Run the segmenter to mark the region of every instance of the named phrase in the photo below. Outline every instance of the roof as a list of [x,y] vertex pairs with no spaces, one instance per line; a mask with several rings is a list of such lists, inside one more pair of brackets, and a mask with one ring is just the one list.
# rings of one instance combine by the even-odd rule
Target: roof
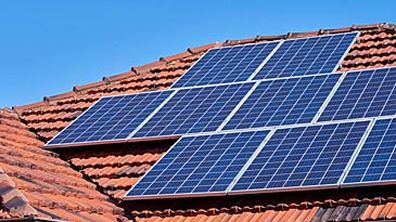
[[[64,149],[54,152],[42,150],[43,143],[54,136],[94,102],[102,96],[156,90],[167,88],[182,75],[208,49],[219,46],[262,42],[283,39],[355,31],[360,31],[361,35],[344,60],[339,71],[345,71],[396,65],[396,26],[384,23],[382,24],[366,25],[327,30],[323,29],[313,32],[293,33],[277,36],[262,36],[241,40],[230,40],[220,43],[215,43],[188,49],[184,52],[166,57],[162,57],[157,61],[142,66],[132,67],[130,71],[113,76],[105,77],[100,81],[82,86],[75,86],[72,91],[57,95],[44,97],[43,101],[2,111],[13,124],[14,133],[7,132],[2,136],[13,142],[4,144],[4,150],[13,150],[30,155],[9,154],[12,158],[0,158],[0,166],[16,185],[15,189],[25,195],[26,209],[34,209],[42,216],[72,220],[90,220],[89,216],[98,216],[111,221],[130,213],[135,219],[145,221],[156,221],[160,219],[167,219],[173,221],[193,221],[253,220],[284,221],[363,220],[396,219],[396,200],[392,192],[369,196],[377,191],[370,190],[366,195],[367,190],[358,194],[353,192],[343,193],[337,196],[327,196],[322,193],[307,200],[306,195],[290,194],[291,199],[284,200],[278,195],[271,198],[274,202],[268,203],[266,195],[249,202],[253,197],[240,197],[231,201],[222,199],[198,200],[177,205],[167,204],[160,205],[154,202],[138,205],[132,205],[121,201],[122,196],[162,155],[174,141],[170,141],[104,146],[85,148]],[[34,173],[25,169],[34,164]],[[50,177],[42,176],[44,172],[52,172]],[[125,213],[115,205],[125,208]],[[5,207],[7,213],[13,212]],[[51,164],[46,165],[48,159]]]
[[123,218],[123,209],[118,207],[110,201],[110,197],[97,191],[95,184],[83,179],[83,175],[70,167],[70,164],[60,159],[56,153],[42,149],[43,145],[42,141],[38,140],[36,135],[28,130],[28,127],[21,122],[15,112],[3,108],[0,113],[0,194],[2,202],[3,212],[0,216],[0,218],[9,218],[32,217],[58,219],[76,221],[92,220],[109,221],[114,221],[118,218]]

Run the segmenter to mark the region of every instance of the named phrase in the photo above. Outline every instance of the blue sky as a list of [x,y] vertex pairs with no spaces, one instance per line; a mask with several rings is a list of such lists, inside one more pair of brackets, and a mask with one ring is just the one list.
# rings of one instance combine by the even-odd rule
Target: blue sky
[[143,1],[130,0],[60,1],[42,1],[0,0],[0,74],[3,83],[1,87],[0,107],[26,104],[42,100],[43,96],[48,96],[71,90],[74,85],[80,85],[99,80],[103,77],[127,71],[132,66],[141,65],[156,60],[160,57],[178,53],[191,47],[213,42],[263,35],[281,34],[294,31],[303,31],[342,27],[354,24],[364,24],[384,22],[396,23],[396,17],[393,11],[396,7],[396,2],[392,0],[363,1],[349,0],[315,1],[213,1],[208,0],[194,1],[147,0]]

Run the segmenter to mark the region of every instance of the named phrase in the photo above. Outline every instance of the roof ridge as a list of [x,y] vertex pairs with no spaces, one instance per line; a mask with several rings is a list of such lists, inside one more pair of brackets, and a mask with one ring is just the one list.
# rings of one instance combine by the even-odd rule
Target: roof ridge
[[130,71],[105,77],[98,81],[82,85],[74,86],[71,91],[50,96],[44,96],[42,101],[19,106],[12,106],[13,110],[19,115],[25,110],[38,108],[64,99],[77,99],[81,93],[91,89],[108,85],[136,76],[141,76],[148,73],[152,70],[166,65],[170,63],[203,53],[204,52],[211,48],[226,45],[234,45],[251,43],[284,39],[304,37],[316,35],[341,33],[351,31],[360,31],[376,29],[384,29],[396,32],[396,25],[389,23],[375,23],[377,24],[355,25],[341,28],[325,29],[319,29],[318,31],[296,32],[292,32],[281,35],[273,35],[263,36],[259,35],[253,38],[242,39],[238,40],[226,40],[223,42],[216,42],[186,49],[186,51],[164,57],[160,57],[157,61],[138,66],[132,66]]

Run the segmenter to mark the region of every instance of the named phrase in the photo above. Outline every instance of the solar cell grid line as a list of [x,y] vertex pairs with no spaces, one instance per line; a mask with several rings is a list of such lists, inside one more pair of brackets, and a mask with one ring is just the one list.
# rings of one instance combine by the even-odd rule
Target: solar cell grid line
[[388,116],[396,114],[396,68],[386,68],[357,71],[347,73],[341,84],[324,110],[320,116],[318,121],[326,121],[361,118],[385,116]]
[[181,89],[151,118],[132,136],[132,139],[159,137],[167,137],[178,136],[184,134],[198,133],[203,132],[216,131],[217,129],[239,103],[254,85],[254,81],[241,84],[227,84],[215,86],[197,87]]
[[244,45],[211,49],[200,59],[178,80],[170,88],[179,88],[193,86],[218,84],[223,83],[239,82],[248,80],[256,70],[270,55],[274,51],[278,45],[280,41],[275,41],[271,42],[254,44],[248,44]]
[[274,133],[254,160],[244,172],[231,190],[229,194],[252,193],[278,192],[290,190],[334,188],[338,187],[340,179],[343,174],[345,169],[367,129],[370,121],[364,121],[333,123],[319,124],[312,124],[305,126],[279,128]]
[[342,184],[342,186],[361,186],[375,183],[380,184],[396,183],[396,118],[384,118],[382,119],[376,119],[373,127],[358,154]]
[[304,38],[285,40],[271,57],[254,77],[253,80],[280,78],[294,76],[301,76],[315,74],[334,72],[355,41],[359,33],[353,32],[354,33],[349,33],[330,35],[326,35],[314,37]]
[[318,112],[325,100],[327,99],[340,78],[342,74],[324,74],[311,76],[281,79],[277,80],[262,80],[258,86],[226,124],[223,130],[242,129],[298,124],[311,122]]
[[266,138],[269,132],[268,130],[263,130],[259,131],[248,131],[221,133],[182,137],[127,193],[125,199],[132,199],[173,198],[182,196],[189,197],[202,195],[206,196],[221,195],[225,195],[227,189],[236,176],[244,166],[251,156]]
[[78,145],[84,143],[102,142],[109,141],[125,140],[134,128],[138,127],[139,124],[144,121],[146,117],[168,98],[173,91],[167,91],[145,92],[144,93],[104,97],[102,98],[74,121],[50,141],[45,145],[48,147]]

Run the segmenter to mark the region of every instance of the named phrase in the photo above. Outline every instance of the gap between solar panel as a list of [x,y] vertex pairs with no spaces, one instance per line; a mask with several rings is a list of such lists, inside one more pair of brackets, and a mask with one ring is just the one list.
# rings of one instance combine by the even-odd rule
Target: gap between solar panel
[[67,146],[78,146],[99,144],[126,142],[131,132],[131,129],[137,128],[147,117],[165,102],[172,95],[173,90],[161,91],[145,92],[132,94],[103,97],[100,99],[84,112],[46,144],[46,147],[53,148]]
[[204,86],[174,90],[158,91],[102,98],[74,121],[45,146],[51,148],[70,146],[76,146],[89,145],[101,143],[105,144],[130,141],[153,140],[168,138],[176,139],[185,134],[211,131],[215,131],[219,126],[251,88],[256,83],[252,82],[236,83],[223,84],[215,86]]
[[304,127],[288,128],[278,129],[266,144],[252,163],[246,170],[229,193],[230,195],[237,194],[256,193],[277,192],[319,189],[337,188],[344,171],[368,127],[370,121],[359,121],[334,124],[330,123],[326,124],[313,124]]
[[363,145],[359,151],[345,178],[340,187],[364,186],[373,185],[382,185],[395,184],[396,180],[396,118],[377,118],[372,129]]
[[302,76],[311,74],[328,73],[332,73],[336,71],[358,37],[360,32],[351,32],[349,33],[345,33],[319,36],[304,38],[285,40],[277,50],[253,78],[254,80],[265,79],[269,79],[294,76]]
[[396,115],[396,67],[390,67],[388,68],[381,68],[347,72],[342,82],[317,121],[331,121],[347,119],[367,118],[374,117]]
[[146,122],[130,139],[155,139],[172,136],[181,136],[187,134],[192,134],[204,132],[216,131],[219,127],[252,88],[256,82],[247,82],[243,83],[237,83],[225,84],[214,86],[199,87],[179,89],[173,97]]
[[291,190],[320,189],[337,188],[344,171],[367,129],[370,121],[363,120],[354,122],[315,124],[310,124],[303,126],[277,129],[272,131],[264,130],[256,130],[221,133],[207,133],[206,135],[184,136],[156,163],[126,195],[125,199],[131,200],[172,198],[206,196],[231,195],[250,193],[281,192]]
[[126,199],[149,199],[186,197],[209,196],[224,196],[229,186],[240,172],[256,150],[263,142],[268,135],[269,130],[261,131],[216,133],[194,136],[184,136],[175,143],[167,152],[126,194]]
[[249,80],[251,78],[252,74],[257,72],[281,44],[281,41],[272,41],[270,42],[249,44],[216,48],[208,50],[199,60],[186,71],[186,73],[172,84],[171,88],[181,88],[206,85],[213,85],[225,83],[241,82]]
[[253,128],[272,127],[284,125],[292,125],[312,122],[325,102],[329,97],[343,74],[339,73],[333,74],[320,74],[301,77],[290,77],[282,79],[272,80],[261,80],[258,85],[241,106],[238,106],[231,117],[224,122],[218,130],[248,129]]
[[359,35],[359,32],[351,32],[349,33],[333,34],[302,38],[268,42],[216,48],[208,50],[195,64],[188,69],[186,73],[171,86],[171,88],[179,88],[203,85],[207,85],[265,79],[271,79],[295,76],[303,76],[312,74],[329,73],[335,72]]
[[158,139],[205,132],[241,129],[260,128],[266,127],[271,128],[282,125],[289,125],[309,123],[318,115],[318,111],[328,98],[341,77],[341,73],[336,74],[320,74],[301,77],[291,77],[275,80],[264,80],[253,82],[226,84],[211,86],[179,89],[173,97],[134,134],[132,135],[131,140],[145,140]]

